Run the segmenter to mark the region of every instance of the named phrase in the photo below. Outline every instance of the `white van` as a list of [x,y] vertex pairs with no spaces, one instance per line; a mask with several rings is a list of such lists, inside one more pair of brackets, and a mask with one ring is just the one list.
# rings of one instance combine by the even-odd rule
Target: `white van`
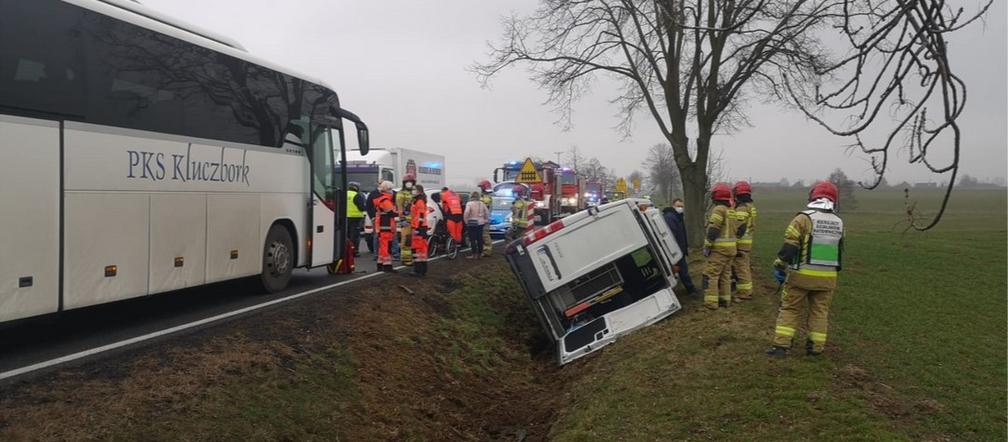
[[559,364],[565,364],[613,342],[618,338],[637,329],[651,325],[679,310],[682,306],[672,290],[677,282],[674,265],[683,257],[659,210],[651,206],[651,201],[640,199],[624,199],[578,212],[544,227],[531,231],[508,247],[507,257],[547,334],[556,344]]

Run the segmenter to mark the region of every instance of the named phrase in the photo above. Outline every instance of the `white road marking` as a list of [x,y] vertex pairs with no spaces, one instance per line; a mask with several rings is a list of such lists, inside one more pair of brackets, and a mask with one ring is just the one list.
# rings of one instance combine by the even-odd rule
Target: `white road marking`
[[[388,274],[376,271],[375,273],[362,276],[280,298],[184,324],[89,349],[0,373],[0,381],[69,362],[159,337],[168,335],[249,312],[301,298],[306,296],[352,283]],[[394,268],[399,270],[409,267],[403,265]],[[429,261],[436,261],[446,256],[439,256]],[[498,240],[491,243],[498,244],[504,240]],[[469,249],[460,249],[460,253]]]

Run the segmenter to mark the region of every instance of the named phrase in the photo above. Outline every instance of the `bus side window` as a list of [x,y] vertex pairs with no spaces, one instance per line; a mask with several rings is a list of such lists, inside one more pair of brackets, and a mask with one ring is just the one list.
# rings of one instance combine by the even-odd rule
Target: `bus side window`
[[389,181],[394,183],[394,175],[392,170],[390,169],[382,169],[381,172],[381,180],[384,181]]

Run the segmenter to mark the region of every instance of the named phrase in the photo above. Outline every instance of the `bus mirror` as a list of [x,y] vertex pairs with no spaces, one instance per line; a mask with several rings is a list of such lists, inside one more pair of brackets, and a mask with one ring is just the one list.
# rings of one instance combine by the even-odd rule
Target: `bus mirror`
[[369,135],[367,125],[354,113],[342,108],[338,108],[336,111],[338,117],[341,118],[346,119],[354,123],[357,132],[359,149],[360,155],[366,155],[369,151]]
[[369,133],[367,127],[360,124],[355,124],[357,129],[357,134],[359,146],[359,150],[361,155],[366,155],[369,150]]

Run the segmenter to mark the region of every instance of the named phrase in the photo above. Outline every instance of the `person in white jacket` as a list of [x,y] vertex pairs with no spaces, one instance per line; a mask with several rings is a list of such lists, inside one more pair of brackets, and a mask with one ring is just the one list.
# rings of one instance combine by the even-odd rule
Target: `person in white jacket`
[[485,225],[489,222],[489,208],[481,201],[479,192],[472,192],[464,210],[463,216],[468,234],[471,252],[472,254],[468,259],[480,259],[484,248],[483,237],[482,233]]

